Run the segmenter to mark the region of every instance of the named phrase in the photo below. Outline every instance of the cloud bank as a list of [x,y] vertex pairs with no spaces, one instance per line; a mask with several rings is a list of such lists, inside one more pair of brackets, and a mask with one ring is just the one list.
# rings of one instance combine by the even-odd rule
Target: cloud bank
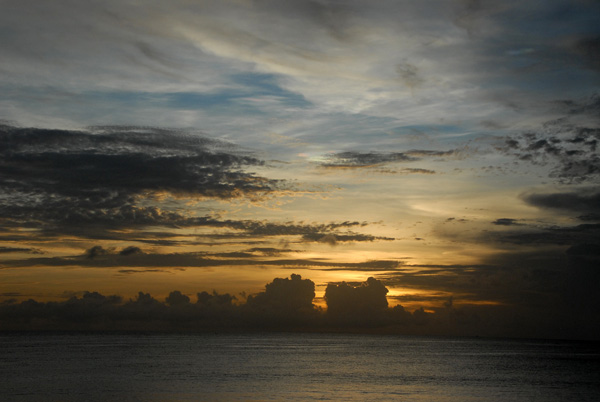
[[[239,302],[234,295],[202,291],[195,294],[195,300],[179,291],[173,291],[161,302],[147,293],[139,292],[135,298],[125,301],[119,296],[106,296],[96,292],[84,292],[63,302],[38,302],[32,299],[18,303],[9,300],[0,305],[0,322],[4,330],[51,330],[188,331],[201,332],[205,331],[276,330],[337,331],[414,334],[499,335],[498,329],[504,327],[500,333],[509,336],[536,336],[541,332],[537,322],[525,323],[531,317],[520,313],[515,318],[513,309],[499,308],[456,308],[449,297],[436,311],[426,311],[422,307],[410,312],[399,305],[389,309],[386,297],[388,290],[381,281],[371,278],[356,286],[345,283],[329,284],[326,291],[327,311],[313,305],[315,283],[292,273],[291,278],[277,278],[267,284],[264,291],[248,297],[245,302]],[[554,338],[564,334],[564,326],[574,325],[569,321],[551,324],[556,331]],[[589,328],[580,328],[579,336],[585,338],[590,336]]]

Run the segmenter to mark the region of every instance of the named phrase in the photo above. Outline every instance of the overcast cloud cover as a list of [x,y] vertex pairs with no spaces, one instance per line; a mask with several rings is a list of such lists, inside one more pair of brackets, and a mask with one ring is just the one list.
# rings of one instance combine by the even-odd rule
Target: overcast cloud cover
[[[151,293],[159,302],[156,314],[176,313],[166,297],[182,300],[206,289],[208,295],[227,295],[228,320],[240,313],[251,321],[283,319],[270,310],[276,299],[260,295],[275,278],[287,278],[293,272],[314,283],[314,299],[304,295],[302,325],[381,325],[407,329],[438,314],[430,333],[472,334],[586,338],[598,338],[598,250],[600,246],[600,25],[600,3],[590,0],[514,1],[458,0],[450,1],[202,0],[144,1],[5,1],[0,6],[0,297],[13,313],[29,314],[21,303],[31,298],[40,303],[85,303],[92,300],[116,306],[111,321]],[[377,322],[361,320],[372,301],[383,314]],[[353,311],[338,308],[322,317],[336,293]],[[373,300],[353,288],[365,283],[379,291]]]

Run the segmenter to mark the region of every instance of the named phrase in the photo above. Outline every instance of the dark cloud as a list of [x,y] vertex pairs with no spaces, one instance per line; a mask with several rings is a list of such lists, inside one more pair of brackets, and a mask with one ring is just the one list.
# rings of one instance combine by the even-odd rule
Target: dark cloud
[[524,194],[521,198],[529,204],[540,208],[560,210],[574,213],[589,218],[583,220],[592,220],[594,216],[600,215],[600,190],[596,189],[581,189],[577,192],[573,191],[557,193],[534,193]]
[[120,273],[162,272],[182,268],[199,268],[233,266],[274,266],[287,269],[302,267],[317,270],[332,270],[371,271],[375,272],[395,270],[402,263],[394,260],[372,260],[361,262],[341,262],[324,259],[304,259],[300,258],[272,259],[277,254],[258,254],[246,252],[219,252],[215,253],[207,252],[169,253],[164,254],[145,252],[134,246],[130,246],[118,251],[114,249],[106,249],[100,246],[93,246],[82,255],[58,257],[43,257],[0,261],[0,268],[6,268],[40,266],[56,267],[71,266],[106,268],[145,268],[136,270],[120,269]]
[[144,252],[138,247],[134,246],[129,246],[120,251],[119,254],[123,256],[127,256],[135,254],[140,254]]
[[93,247],[87,250],[85,254],[87,258],[92,259],[97,257],[106,255],[110,253],[110,251],[105,249],[101,246],[93,246]]
[[[221,229],[234,229],[234,232],[208,234],[209,238],[238,239],[254,236],[262,237],[269,236],[309,236],[304,241],[317,235],[322,236],[322,233],[330,233],[341,236],[342,241],[348,241],[354,236],[354,241],[390,240],[382,238],[362,237],[351,232],[341,230],[348,228],[368,226],[366,222],[351,221],[324,223],[269,222],[253,220],[223,220],[213,216],[193,216],[154,207],[123,206],[119,208],[94,210],[96,209],[74,211],[69,208],[50,210],[37,209],[30,212],[28,220],[36,220],[30,225],[42,230],[35,236],[54,237],[66,234],[95,239],[135,241],[166,245],[172,245],[181,243],[192,244],[194,239],[201,238],[201,234],[191,236],[165,231],[160,232],[154,231],[148,232],[136,230],[125,234],[113,230],[119,227],[126,227],[130,229],[139,229],[149,226],[161,226],[173,229],[195,227],[207,227]],[[25,225],[22,221],[7,216],[4,220],[5,226],[19,227]],[[188,240],[169,240],[170,237],[188,237]]]
[[180,131],[133,127],[96,127],[86,131],[55,130],[1,126],[0,139],[4,147],[0,148],[0,182],[4,195],[0,208],[0,216],[14,220],[57,222],[124,220],[135,218],[140,221],[174,219],[168,212],[138,205],[139,200],[155,193],[166,192],[175,196],[205,197],[219,199],[230,199],[242,197],[261,198],[283,187],[282,181],[267,179],[246,171],[250,166],[263,166],[264,162],[236,148],[231,144]]
[[[412,150],[404,152],[365,152],[367,153],[350,151],[328,154],[326,161],[319,165],[324,168],[368,168],[380,166],[385,164],[403,162],[411,162],[420,160],[424,158],[449,156],[455,153],[455,150],[447,151],[419,150]],[[424,169],[402,169],[401,173],[430,173],[431,171]]]
[[476,265],[405,265],[400,269],[393,272],[382,273],[376,276],[387,285],[407,289],[417,290],[405,296],[404,301],[423,301],[421,291],[429,291],[434,288],[436,293],[449,294],[459,294],[477,300],[484,300],[502,303],[514,303],[514,286],[518,282],[521,275],[517,266],[505,266],[495,260],[488,264]]
[[573,50],[583,58],[585,64],[587,64],[591,68],[595,70],[600,70],[600,36],[593,37],[585,37],[577,40],[573,45]]
[[11,247],[6,247],[0,246],[0,254],[11,253],[24,253],[22,252],[28,253],[39,254],[42,253],[38,250],[29,248]]
[[365,153],[347,151],[328,155],[327,157],[327,161],[322,163],[321,166],[327,168],[360,168],[371,167],[392,162],[401,162],[414,161],[418,159],[409,156],[404,153],[377,153],[373,152]]
[[516,219],[508,218],[499,218],[492,222],[494,225],[509,226],[519,225],[518,221]]
[[401,168],[403,169],[396,170],[392,170],[388,171],[391,173],[402,174],[436,174],[436,171],[428,169],[418,168]]
[[349,233],[343,234],[335,234],[331,233],[327,234],[315,232],[316,233],[308,233],[302,236],[303,241],[326,243],[331,245],[335,245],[341,242],[370,242],[378,240],[390,241],[395,240],[394,238],[377,236],[362,234]]
[[521,230],[494,232],[488,232],[481,236],[481,241],[506,243],[525,246],[558,245],[571,245],[600,242],[600,224],[596,223],[588,223],[572,226],[554,226],[534,228],[525,228]]
[[120,274],[131,275],[129,274],[149,273],[164,273],[172,271],[169,269],[121,269],[117,271]]
[[[504,286],[494,294],[507,294],[512,287],[512,304],[493,305],[459,304],[465,298],[439,294],[420,299],[424,302],[435,301],[439,306],[415,309],[412,313],[400,305],[389,308],[386,296],[389,291],[382,281],[372,278],[363,283],[330,283],[326,290],[327,312],[315,307],[312,303],[314,299],[314,282],[294,274],[289,278],[276,278],[257,294],[249,296],[245,302],[239,302],[233,295],[202,291],[196,294],[197,299],[194,304],[189,296],[177,290],[170,292],[163,303],[144,291],[124,303],[120,296],[105,296],[96,292],[83,292],[63,302],[39,302],[31,299],[19,302],[12,299],[0,305],[0,324],[4,330],[102,330],[191,331],[269,330],[360,331],[406,334],[427,334],[538,337],[588,339],[598,339],[597,311],[598,301],[593,301],[589,293],[578,298],[572,297],[560,308],[562,301],[549,298],[547,293],[551,275],[557,275],[550,270],[531,269],[520,274],[517,268],[506,272],[497,269],[492,276],[481,271],[479,281],[472,287],[483,286],[489,290],[498,286],[497,275],[504,274],[516,278],[510,283],[500,282]],[[587,280],[587,290],[594,290],[589,279],[597,279],[598,270],[590,271],[588,267],[576,269],[576,276],[571,276],[563,290],[569,295],[572,290],[581,289],[581,280]],[[587,250],[574,250],[577,255],[589,255]],[[587,310],[580,308],[591,302]],[[411,279],[408,275],[401,280]]]
[[449,217],[451,218],[447,218],[444,222],[444,224],[447,223],[464,223],[469,222],[469,220],[462,218],[461,218]]
[[200,305],[209,307],[211,306],[228,307],[232,306],[234,300],[237,300],[237,298],[227,293],[225,294],[220,294],[214,290],[211,294],[205,291],[201,291],[203,292],[197,293],[197,304]]
[[549,168],[549,176],[568,184],[595,181],[600,174],[600,157],[597,151],[600,138],[600,131],[598,118],[600,110],[600,96],[597,94],[583,101],[565,101],[557,102],[559,113],[563,113],[564,117],[546,122],[537,132],[528,132],[506,138],[504,143],[498,149],[521,160],[540,166],[545,166]]
[[[146,226],[183,227],[208,227],[234,229],[238,233],[220,234],[229,237],[258,236],[304,236],[303,241],[313,241],[327,235],[335,235],[338,242],[384,240],[372,236],[340,231],[341,229],[367,225],[359,222],[308,224],[290,222],[280,223],[245,220],[222,220],[214,216],[193,216],[175,208],[167,209],[152,206],[154,194],[164,195],[226,199],[242,197],[255,198],[269,195],[286,186],[282,181],[272,180],[244,171],[250,166],[263,166],[264,162],[227,143],[183,131],[136,127],[94,127],[86,131],[51,130],[5,126],[0,127],[0,138],[5,146],[0,151],[0,184],[4,193],[0,205],[0,217],[5,228],[29,227],[40,229],[35,235],[39,238],[67,234],[96,239],[111,239],[178,244],[163,238],[136,239],[113,230],[118,227],[139,228]],[[90,250],[89,259],[94,259],[102,250]],[[135,249],[121,251],[126,254],[135,254]]]
[[[18,297],[23,296],[22,293],[18,292],[3,292],[5,293],[0,293],[0,296],[3,297]],[[16,299],[10,299],[9,300],[13,301]]]
[[566,251],[567,255],[572,256],[587,257],[591,257],[595,258],[600,257],[600,244],[580,244],[571,247]]
[[185,305],[190,303],[190,298],[186,295],[183,294],[179,291],[172,291],[165,300],[165,303],[170,306],[178,306]]
[[308,279],[302,279],[300,275],[293,274],[288,278],[276,278],[270,283],[265,286],[265,291],[254,295],[248,296],[247,303],[248,308],[265,312],[268,311],[269,315],[276,314],[285,317],[289,317],[289,315],[300,314],[313,311],[314,309],[312,302],[315,296],[315,283]]
[[278,256],[284,253],[294,252],[298,250],[296,250],[284,248],[285,249],[279,249],[271,247],[253,247],[255,248],[248,249],[247,252],[252,253],[257,253],[266,256]]
[[352,286],[344,282],[337,284],[330,283],[327,287],[325,293],[325,299],[327,303],[327,314],[334,321],[344,325],[355,325],[358,323],[380,322],[382,316],[386,311],[388,307],[388,302],[386,297],[388,290],[381,281],[370,277],[364,283],[357,287]]
[[455,150],[442,151],[428,150],[421,150],[418,149],[414,150],[410,150],[405,152],[405,154],[411,157],[419,158],[436,157],[446,157],[456,155],[457,151]]

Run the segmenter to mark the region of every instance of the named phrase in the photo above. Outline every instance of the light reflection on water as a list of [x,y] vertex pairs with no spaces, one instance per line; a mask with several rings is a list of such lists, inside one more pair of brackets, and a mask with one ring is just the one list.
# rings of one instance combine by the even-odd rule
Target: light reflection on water
[[11,401],[96,401],[114,400],[137,401],[208,400],[339,400],[460,401],[600,401],[600,344],[584,342],[538,341],[324,334],[177,335],[169,334],[22,334],[0,336],[0,395]]

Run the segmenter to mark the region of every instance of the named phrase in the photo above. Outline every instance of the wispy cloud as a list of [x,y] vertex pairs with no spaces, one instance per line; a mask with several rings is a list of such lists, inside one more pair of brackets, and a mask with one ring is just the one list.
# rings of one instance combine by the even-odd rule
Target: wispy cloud
[[[453,155],[456,151],[413,150],[403,152],[361,152],[349,151],[334,153],[330,153],[324,156],[324,161],[320,162],[319,166],[323,168],[332,169],[356,169],[375,168],[390,164],[412,162],[418,161],[429,158],[441,158]],[[429,169],[415,168],[403,168],[398,170],[389,170],[389,172],[410,173],[435,173]]]

